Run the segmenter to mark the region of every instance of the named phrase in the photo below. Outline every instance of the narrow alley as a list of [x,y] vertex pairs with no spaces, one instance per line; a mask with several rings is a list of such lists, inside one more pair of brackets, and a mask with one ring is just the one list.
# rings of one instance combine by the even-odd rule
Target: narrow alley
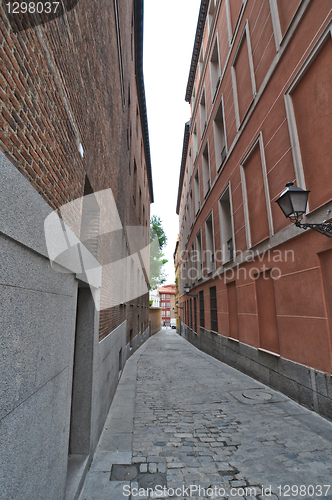
[[323,498],[332,500],[332,423],[299,405],[283,395],[198,350],[170,329],[162,329],[159,333],[149,339],[126,363],[99,443],[79,500],[110,500],[142,498],[257,498]]

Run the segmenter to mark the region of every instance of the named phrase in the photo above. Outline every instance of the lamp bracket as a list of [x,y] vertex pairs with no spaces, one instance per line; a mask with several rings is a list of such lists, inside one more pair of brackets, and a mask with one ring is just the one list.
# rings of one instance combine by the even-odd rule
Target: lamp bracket
[[312,229],[328,237],[332,237],[332,223],[304,223],[302,224],[300,220],[298,220],[294,222],[296,226],[304,230],[308,229]]

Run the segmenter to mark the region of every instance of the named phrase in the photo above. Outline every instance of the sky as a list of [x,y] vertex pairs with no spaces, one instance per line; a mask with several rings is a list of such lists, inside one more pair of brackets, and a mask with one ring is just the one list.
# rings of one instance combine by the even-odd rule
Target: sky
[[143,65],[150,145],[154,198],[154,202],[150,207],[151,215],[157,215],[161,218],[163,227],[168,239],[164,253],[169,262],[165,266],[165,270],[168,275],[166,283],[175,283],[173,255],[179,229],[178,217],[176,213],[176,207],[185,123],[190,119],[190,106],[185,101],[185,96],[199,12],[200,0],[144,0],[144,42]]

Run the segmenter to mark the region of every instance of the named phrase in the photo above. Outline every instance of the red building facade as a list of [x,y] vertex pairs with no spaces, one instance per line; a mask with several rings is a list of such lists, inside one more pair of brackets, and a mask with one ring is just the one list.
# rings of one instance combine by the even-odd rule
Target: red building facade
[[172,285],[167,285],[158,287],[158,291],[160,295],[160,306],[162,309],[162,324],[168,326],[171,324],[171,319],[175,317],[174,306],[175,308],[175,284],[170,284]]
[[[181,334],[209,353],[287,394],[307,406],[331,418],[332,328],[332,241],[311,230],[304,231],[290,224],[275,202],[289,181],[310,192],[306,222],[318,222],[330,218],[332,172],[330,158],[330,132],[332,124],[332,71],[330,62],[332,54],[332,12],[330,2],[323,0],[299,0],[288,2],[277,0],[202,0],[185,100],[191,103],[191,119],[185,127],[177,206],[180,222],[180,270]],[[191,286],[190,297],[184,292],[184,284]]]

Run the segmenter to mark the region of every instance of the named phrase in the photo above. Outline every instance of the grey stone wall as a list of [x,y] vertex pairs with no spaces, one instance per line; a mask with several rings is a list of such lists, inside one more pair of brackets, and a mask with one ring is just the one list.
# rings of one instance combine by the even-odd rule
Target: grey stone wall
[[204,352],[275,389],[285,394],[305,407],[318,413],[328,419],[332,420],[332,377],[329,375],[261,350],[233,340],[200,327],[200,336],[182,322],[180,335]]
[[1,389],[0,396],[0,499],[23,500],[41,498],[53,500],[62,498],[67,471],[69,421],[71,394],[69,388],[71,384],[73,345],[75,328],[77,283],[73,275],[56,273],[51,268],[47,256],[43,232],[43,220],[52,210],[1,153],[0,158],[0,289],[1,301],[0,324]]
[[44,221],[51,209],[31,185],[0,151],[0,366],[0,500],[60,500],[77,498],[79,485],[90,462],[106,418],[126,359],[149,337],[149,329],[137,335],[133,346],[126,345],[126,321],[99,343],[99,314],[96,310],[89,287],[72,274],[60,273],[52,269],[48,258],[44,236]]

